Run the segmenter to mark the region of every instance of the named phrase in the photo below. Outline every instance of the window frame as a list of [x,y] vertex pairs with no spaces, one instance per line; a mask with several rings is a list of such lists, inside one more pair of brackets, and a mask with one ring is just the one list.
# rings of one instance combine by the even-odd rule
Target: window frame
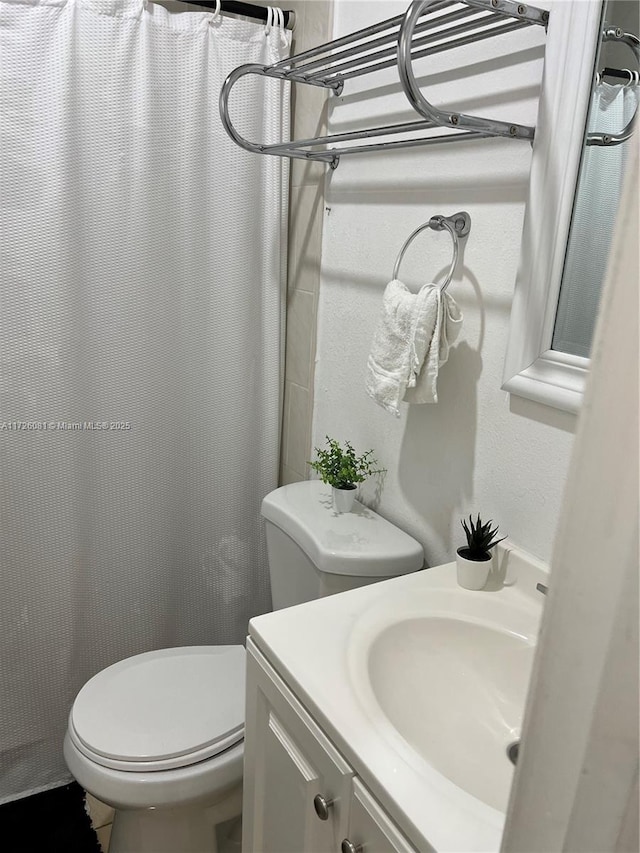
[[567,0],[554,3],[551,8],[536,131],[533,148],[528,198],[524,218],[521,260],[515,287],[502,388],[510,393],[576,414],[581,407],[590,359],[554,350],[551,345],[583,146],[601,27],[603,0]]

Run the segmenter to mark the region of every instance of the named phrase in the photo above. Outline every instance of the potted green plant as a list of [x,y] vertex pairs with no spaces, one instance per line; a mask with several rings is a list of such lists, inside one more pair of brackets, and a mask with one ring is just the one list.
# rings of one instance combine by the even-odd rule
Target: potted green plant
[[320,476],[321,481],[332,487],[333,504],[336,511],[342,513],[351,511],[354,501],[357,484],[378,473],[383,473],[387,469],[376,468],[377,462],[371,449],[358,456],[350,442],[345,440],[344,449],[338,441],[326,436],[327,449],[315,448],[316,458],[308,463]]
[[458,584],[466,589],[479,590],[485,586],[491,566],[491,549],[506,537],[494,538],[499,528],[491,529],[492,520],[484,524],[478,514],[476,522],[470,514],[468,525],[465,519],[461,520],[468,544],[457,549],[457,556],[456,560]]

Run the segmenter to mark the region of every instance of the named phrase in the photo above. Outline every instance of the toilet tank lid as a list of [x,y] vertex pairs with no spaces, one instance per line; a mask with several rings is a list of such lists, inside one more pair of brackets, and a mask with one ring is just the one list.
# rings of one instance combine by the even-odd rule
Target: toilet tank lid
[[284,531],[296,542],[318,569],[327,573],[353,576],[386,577],[400,575],[421,569],[424,563],[424,553],[420,543],[372,510],[356,501],[352,512],[339,514],[333,510],[331,488],[320,481],[312,480],[287,485],[273,491],[262,500],[262,516]]

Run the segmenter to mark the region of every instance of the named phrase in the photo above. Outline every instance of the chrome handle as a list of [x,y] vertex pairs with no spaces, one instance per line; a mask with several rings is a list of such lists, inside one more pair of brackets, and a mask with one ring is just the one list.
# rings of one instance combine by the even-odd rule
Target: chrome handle
[[313,803],[315,811],[319,819],[325,821],[329,819],[329,809],[333,804],[333,799],[327,799],[318,793],[314,798]]
[[363,853],[363,847],[360,845],[355,845],[348,839],[343,839],[341,846],[341,853]]

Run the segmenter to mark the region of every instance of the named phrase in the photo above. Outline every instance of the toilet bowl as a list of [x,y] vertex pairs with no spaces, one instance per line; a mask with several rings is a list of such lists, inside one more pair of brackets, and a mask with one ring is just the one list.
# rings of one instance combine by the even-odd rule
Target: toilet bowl
[[[220,825],[241,815],[244,712],[245,654],[243,646],[195,646],[148,652],[125,659],[98,673],[82,687],[71,709],[63,750],[70,772],[89,793],[115,808],[109,853],[226,853],[218,838]],[[424,563],[421,544],[357,501],[353,513],[333,513],[330,489],[316,480],[284,486],[264,497],[263,506],[274,610],[420,569]]]
[[110,853],[216,853],[216,827],[241,813],[244,718],[244,682],[245,654],[243,646],[206,646],[170,649],[140,654],[115,664],[94,676],[80,691],[71,710],[64,745],[65,760],[74,777],[88,792],[116,809],[111,837]]

